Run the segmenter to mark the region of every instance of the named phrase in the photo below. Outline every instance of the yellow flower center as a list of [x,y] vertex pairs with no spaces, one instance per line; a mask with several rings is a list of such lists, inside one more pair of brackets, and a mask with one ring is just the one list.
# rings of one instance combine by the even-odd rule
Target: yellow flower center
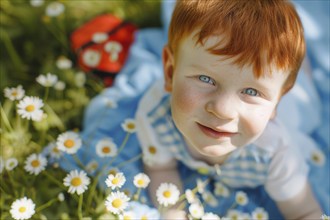
[[257,214],[257,219],[263,220],[261,219],[263,219],[263,215],[260,213]]
[[113,185],[114,184],[118,184],[119,182],[119,178],[115,178],[113,179],[112,180]]
[[123,202],[122,201],[121,199],[117,198],[118,199],[114,199],[112,202],[112,206],[115,208],[120,208],[121,207]]
[[124,215],[123,218],[123,220],[131,220],[131,217],[127,215]]
[[71,181],[71,185],[76,187],[82,184],[82,182],[81,178],[77,177],[73,178]]
[[155,147],[153,146],[149,146],[149,150],[148,148],[150,154],[154,154],[152,155],[156,154],[157,151]]
[[133,123],[128,123],[127,126],[127,128],[131,130],[134,129],[135,129],[135,124]]
[[106,154],[111,152],[111,151],[110,147],[106,146],[102,148],[102,152]]
[[318,162],[319,160],[319,159],[318,155],[315,154],[312,156],[312,160]]
[[64,146],[67,148],[72,148],[74,145],[74,141],[70,139],[69,139],[64,142]]
[[25,110],[28,112],[33,112],[35,110],[35,106],[33,105],[30,105],[26,106]]
[[117,171],[115,169],[111,169],[108,174],[112,175],[116,175]]
[[163,196],[166,198],[170,198],[171,196],[171,192],[168,190],[167,190],[163,192]]
[[59,153],[60,152],[58,148],[56,147],[54,147],[53,150],[54,153]]
[[15,97],[19,94],[15,91],[13,91],[11,95],[14,97]]
[[26,207],[23,206],[18,209],[20,213],[24,213],[26,211]]
[[31,166],[34,167],[38,167],[40,165],[40,161],[38,160],[34,160],[31,162]]
[[148,220],[147,216],[145,215],[144,214],[141,218],[141,220]]
[[141,186],[141,185],[145,185],[143,184],[145,183],[143,179],[139,179],[137,182],[137,184]]

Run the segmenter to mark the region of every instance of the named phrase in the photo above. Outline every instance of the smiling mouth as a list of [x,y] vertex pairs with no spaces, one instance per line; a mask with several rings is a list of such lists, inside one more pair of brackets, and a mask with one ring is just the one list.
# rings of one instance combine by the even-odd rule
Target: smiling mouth
[[230,138],[237,134],[238,133],[229,132],[225,132],[217,131],[213,129],[206,126],[202,125],[198,123],[197,123],[199,128],[200,128],[203,133],[208,136],[215,139]]

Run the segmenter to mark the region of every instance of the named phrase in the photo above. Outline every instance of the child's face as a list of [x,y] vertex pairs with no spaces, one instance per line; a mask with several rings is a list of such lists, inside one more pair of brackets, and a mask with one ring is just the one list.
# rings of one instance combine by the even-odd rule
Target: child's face
[[231,63],[232,60],[220,60],[221,56],[210,54],[206,49],[213,45],[215,38],[209,38],[203,46],[199,44],[195,46],[195,42],[191,36],[184,39],[181,43],[175,61],[168,48],[164,50],[164,57],[165,87],[172,95],[171,107],[173,119],[177,127],[183,135],[189,147],[193,147],[193,150],[206,157],[217,157],[225,155],[239,147],[250,143],[260,136],[274,112],[280,96],[282,87],[286,79],[287,74],[273,70],[273,76],[265,76],[258,79],[255,78],[251,66],[246,66],[241,69],[237,66]]

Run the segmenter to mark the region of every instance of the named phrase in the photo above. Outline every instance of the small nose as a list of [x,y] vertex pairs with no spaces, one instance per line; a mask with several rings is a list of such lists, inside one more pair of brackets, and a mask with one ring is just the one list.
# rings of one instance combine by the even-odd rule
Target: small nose
[[213,96],[212,96],[207,102],[205,107],[207,112],[211,113],[212,114],[218,118],[225,120],[232,120],[237,116],[238,104],[234,97],[228,94],[217,94]]

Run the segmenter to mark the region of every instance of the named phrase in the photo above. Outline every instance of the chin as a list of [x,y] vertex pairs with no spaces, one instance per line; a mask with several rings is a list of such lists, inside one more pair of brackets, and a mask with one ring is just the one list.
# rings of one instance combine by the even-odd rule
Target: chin
[[237,149],[237,147],[231,146],[222,146],[212,145],[214,146],[210,146],[204,147],[205,148],[199,150],[202,155],[209,157],[219,157],[224,156],[230,153],[236,149]]

